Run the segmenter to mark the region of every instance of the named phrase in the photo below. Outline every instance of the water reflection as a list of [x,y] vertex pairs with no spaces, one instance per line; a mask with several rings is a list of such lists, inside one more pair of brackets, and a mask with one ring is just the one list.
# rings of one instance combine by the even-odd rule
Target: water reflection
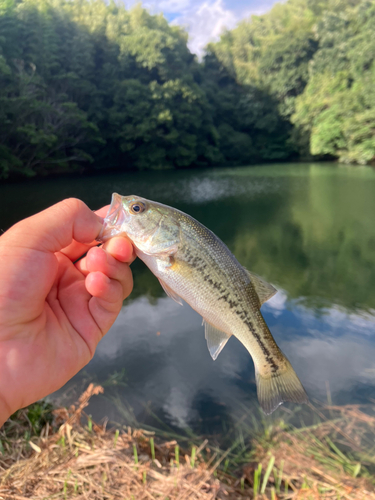
[[[176,206],[200,220],[222,238],[244,266],[264,276],[278,288],[279,293],[263,306],[262,311],[278,343],[293,364],[311,398],[325,400],[328,385],[335,403],[362,402],[375,397],[375,366],[374,362],[375,332],[375,171],[370,168],[339,167],[334,165],[311,164],[307,165],[281,165],[219,170],[120,175],[115,173],[101,178],[49,180],[0,187],[1,228],[5,228],[15,221],[68,196],[83,198],[92,208],[107,204],[113,191],[125,194],[134,193]],[[173,427],[190,427],[199,432],[219,433],[231,427],[244,408],[253,408],[258,415],[253,364],[247,352],[234,337],[214,363],[207,349],[200,317],[186,305],[181,307],[166,296],[157,281],[140,261],[133,264],[135,288],[112,329],[100,344],[90,365],[67,386],[77,386],[85,376],[103,383],[112,374],[125,368],[127,383],[106,388],[106,399],[94,399],[89,411],[97,418],[105,416],[120,422],[124,416],[116,405],[126,403],[141,422],[150,420],[150,410],[158,417]]]
[[[127,403],[133,407],[137,419],[145,419],[143,403],[150,402],[153,413],[164,416],[165,421],[176,427],[191,427],[200,432],[214,432],[225,416],[230,420],[230,414],[240,414],[244,405],[252,405],[255,400],[254,369],[248,353],[236,339],[232,338],[217,360],[213,363],[207,349],[200,317],[187,306],[181,307],[168,298],[161,298],[153,305],[143,297],[132,302],[131,307],[124,308],[117,323],[99,346],[96,354],[88,369],[89,373],[100,374],[103,381],[112,371],[121,370],[125,365],[128,378],[128,386],[116,390]],[[341,308],[333,307],[318,315],[312,309],[287,301],[286,294],[282,291],[263,306],[265,318],[282,350],[287,353],[311,398],[325,400],[328,381],[334,403],[360,402],[375,396],[374,332],[375,326],[375,314],[365,313],[349,313]],[[111,417],[118,421],[120,416],[113,407]]]
[[[294,360],[294,365],[297,372],[306,374],[304,383],[311,397],[315,397],[321,400],[325,400],[328,383],[335,403],[362,402],[375,393],[375,380],[371,373],[375,365],[373,360],[375,336],[375,311],[358,311],[354,313],[336,305],[318,311],[307,307],[296,301],[288,301],[285,293],[279,293],[279,297],[264,305],[264,311],[269,325],[276,336],[280,338],[280,346]],[[355,392],[359,386],[366,386],[366,390],[361,394]]]

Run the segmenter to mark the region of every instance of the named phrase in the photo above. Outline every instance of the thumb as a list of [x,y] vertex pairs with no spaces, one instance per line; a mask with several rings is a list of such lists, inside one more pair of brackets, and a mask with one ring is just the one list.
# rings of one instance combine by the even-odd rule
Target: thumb
[[12,229],[12,236],[21,242],[30,249],[53,253],[61,250],[69,245],[73,239],[82,243],[90,243],[97,237],[102,227],[102,219],[96,215],[89,209],[85,203],[78,199],[71,198],[62,201],[43,211],[16,224]]
[[0,289],[2,320],[6,316],[10,321],[19,323],[39,316],[43,310],[45,299],[50,291],[56,277],[58,269],[58,262],[54,254],[69,245],[73,239],[82,242],[92,242],[98,235],[102,226],[101,218],[97,216],[81,201],[77,199],[67,199],[35,215],[16,224],[0,237]]

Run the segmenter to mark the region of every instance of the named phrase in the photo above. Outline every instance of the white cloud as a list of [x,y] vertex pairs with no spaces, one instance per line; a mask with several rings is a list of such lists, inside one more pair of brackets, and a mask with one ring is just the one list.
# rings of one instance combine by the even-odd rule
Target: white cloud
[[287,293],[283,290],[280,289],[272,298],[267,301],[265,305],[263,311],[264,309],[268,310],[268,308],[273,315],[275,317],[276,317],[280,316],[285,309],[288,297],[287,299]]
[[203,55],[204,47],[211,41],[218,40],[221,34],[224,30],[233,28],[239,20],[232,10],[227,9],[224,5],[223,0],[218,0],[212,1],[208,0],[200,4],[187,8],[175,19],[173,23],[185,27],[189,34],[189,40],[188,45],[191,51],[199,56]]
[[[243,2],[238,3],[234,0],[145,0],[141,4],[152,13],[163,13],[167,19],[173,19],[173,24],[179,25],[185,28],[189,35],[188,45],[191,51],[199,56],[203,55],[205,46],[210,42],[218,40],[222,32],[226,29],[230,29],[234,28],[238,21],[249,17],[254,14],[259,15],[265,13],[272,7],[276,0],[265,0],[260,2],[255,0],[249,0],[244,7]],[[138,3],[138,0],[128,0],[127,5],[131,7]]]
[[[245,4],[231,0],[143,0],[142,5],[152,13],[163,13],[168,20],[174,19],[172,24],[183,26],[189,34],[188,45],[191,51],[199,56],[203,55],[205,46],[210,42],[218,40],[222,32],[226,29],[230,29],[234,28],[238,21],[249,17],[254,14],[259,15],[265,13],[272,7],[276,0],[265,0],[261,2],[254,0],[250,0]],[[128,0],[127,6],[131,7],[138,3],[140,0]]]

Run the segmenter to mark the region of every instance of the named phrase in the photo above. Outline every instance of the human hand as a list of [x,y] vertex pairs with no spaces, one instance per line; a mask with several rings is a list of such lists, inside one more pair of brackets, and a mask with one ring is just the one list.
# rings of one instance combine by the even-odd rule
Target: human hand
[[[16,224],[0,237],[0,427],[14,411],[30,404],[60,388],[84,366],[90,361],[100,340],[111,327],[120,311],[123,300],[131,293],[133,282],[129,264],[135,259],[132,244],[125,237],[112,238],[99,249],[95,240],[102,227],[102,220],[82,202],[76,199],[68,199]],[[103,208],[97,214],[104,216],[107,209]],[[86,256],[75,264],[73,263],[87,252]]]

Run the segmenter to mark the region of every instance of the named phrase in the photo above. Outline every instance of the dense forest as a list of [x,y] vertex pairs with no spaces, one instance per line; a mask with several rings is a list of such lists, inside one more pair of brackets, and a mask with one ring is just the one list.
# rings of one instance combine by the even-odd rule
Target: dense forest
[[120,2],[100,0],[0,0],[0,177],[56,173],[86,169],[152,169],[248,164],[265,161],[316,158],[366,164],[375,161],[375,0],[292,0],[275,6],[269,13],[243,21],[234,30],[225,32],[219,41],[208,46],[201,62],[188,50],[186,33],[179,27],[170,25],[162,15],[151,15],[139,5],[128,11]]

